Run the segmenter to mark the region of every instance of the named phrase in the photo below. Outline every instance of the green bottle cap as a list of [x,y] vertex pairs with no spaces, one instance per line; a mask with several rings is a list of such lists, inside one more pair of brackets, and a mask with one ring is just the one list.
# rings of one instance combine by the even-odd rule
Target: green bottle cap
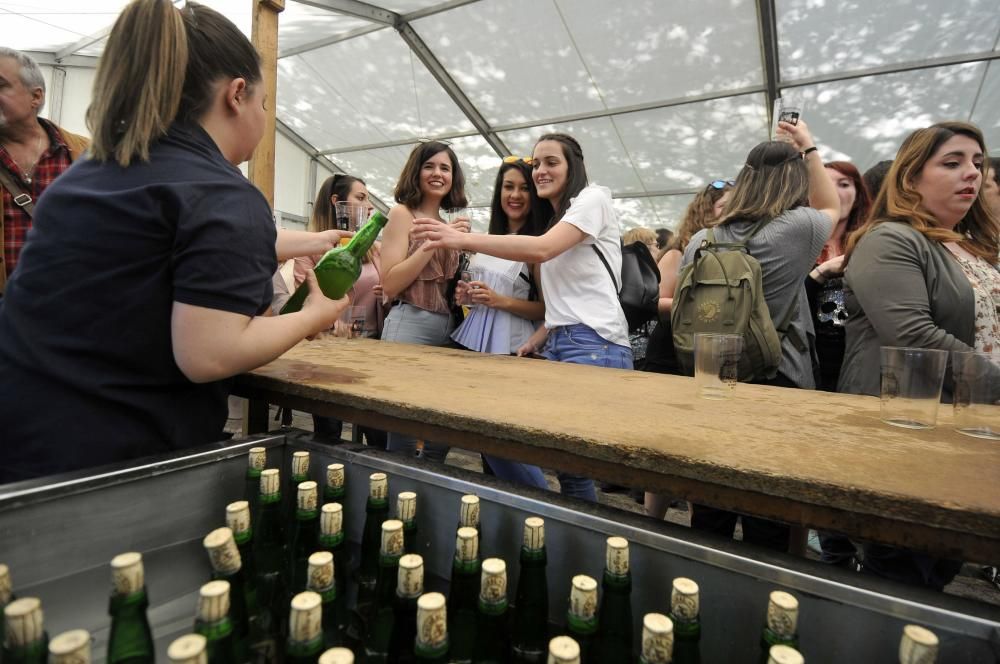
[[406,554],[401,557],[399,561],[397,579],[397,593],[398,597],[413,599],[423,594],[424,578],[424,566],[422,556],[415,554]]
[[899,651],[899,664],[918,664],[935,661],[938,653],[939,641],[937,636],[929,630],[916,625],[906,625],[903,630]]
[[212,531],[203,540],[203,545],[208,553],[213,570],[217,573],[227,575],[232,574],[240,570],[242,566],[241,556],[231,529],[226,526]]
[[687,578],[679,577],[673,580],[671,598],[671,614],[683,620],[693,620],[698,618],[700,610],[699,588],[696,582]]
[[230,584],[224,580],[216,580],[202,585],[199,592],[197,615],[200,620],[207,623],[218,622],[229,615],[230,605]]
[[126,596],[141,591],[144,586],[144,571],[141,554],[137,552],[127,552],[114,557],[111,562],[112,572],[112,594],[119,596]]
[[804,664],[804,658],[798,651],[791,647],[784,645],[775,645],[770,648],[769,655],[768,664]]
[[649,613],[644,616],[641,651],[643,660],[649,664],[669,664],[672,659],[674,639],[673,630],[673,624],[669,617],[656,613]]
[[327,592],[334,587],[335,579],[335,572],[333,554],[327,551],[322,551],[311,554],[308,559],[308,574],[307,589],[319,593]]
[[207,641],[204,636],[197,634],[188,634],[173,641],[168,648],[167,653],[168,657],[173,664],[207,664],[207,658],[206,647]]
[[548,664],[580,664],[580,648],[577,642],[572,638],[568,636],[557,636],[549,642]]
[[5,630],[5,637],[7,645],[15,647],[23,647],[33,644],[43,637],[44,631],[41,601],[34,597],[26,597],[13,601],[4,608]]
[[74,629],[60,634],[53,638],[49,644],[50,664],[89,664],[91,660],[91,634],[85,629]]

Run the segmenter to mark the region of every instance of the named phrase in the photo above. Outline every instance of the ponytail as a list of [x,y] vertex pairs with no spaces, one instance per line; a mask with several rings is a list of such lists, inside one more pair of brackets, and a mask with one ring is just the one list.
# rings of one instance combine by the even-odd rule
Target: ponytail
[[246,37],[223,15],[209,8],[190,1],[180,10],[169,0],[133,0],[123,11],[114,25],[97,69],[92,103],[87,112],[87,124],[92,134],[91,156],[100,161],[114,160],[125,168],[134,160],[148,161],[151,144],[163,136],[175,121],[197,122],[211,106],[217,82],[243,77],[249,88],[261,80],[259,55]]
[[94,87],[93,102],[87,110],[86,120],[93,137],[90,150],[93,158],[102,161],[115,160],[125,168],[133,159],[148,160],[150,145],[164,135],[176,117],[181,101],[188,58],[188,42],[181,14],[169,0],[136,0],[125,8],[115,23],[97,69]]

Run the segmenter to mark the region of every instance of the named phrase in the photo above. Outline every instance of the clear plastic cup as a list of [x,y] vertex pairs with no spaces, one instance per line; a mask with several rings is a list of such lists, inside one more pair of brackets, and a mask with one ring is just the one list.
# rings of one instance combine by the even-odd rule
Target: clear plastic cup
[[934,428],[937,422],[937,415],[949,352],[942,350],[883,346],[880,350],[881,378],[881,406],[880,419],[890,425],[914,429]]
[[953,417],[956,430],[966,435],[1000,441],[1000,353],[989,353],[970,351],[965,352],[953,351],[952,358],[954,385]]
[[739,362],[743,347],[743,335],[696,333],[695,338],[695,370],[694,375],[697,392],[700,397],[712,400],[722,400],[732,398],[738,376]]

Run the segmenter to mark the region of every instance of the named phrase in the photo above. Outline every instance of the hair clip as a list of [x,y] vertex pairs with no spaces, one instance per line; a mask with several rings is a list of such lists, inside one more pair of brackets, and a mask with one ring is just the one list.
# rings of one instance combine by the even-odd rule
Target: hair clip
[[535,160],[531,157],[520,157],[512,155],[503,158],[502,163],[507,164],[511,164],[521,162],[529,166],[533,165]]

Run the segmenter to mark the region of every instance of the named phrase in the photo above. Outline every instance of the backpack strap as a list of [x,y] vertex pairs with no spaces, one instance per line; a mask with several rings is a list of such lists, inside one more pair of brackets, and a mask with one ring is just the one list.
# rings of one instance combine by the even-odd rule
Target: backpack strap
[[538,293],[537,286],[533,278],[531,266],[527,265],[527,273],[519,271],[518,273],[518,277],[524,280],[529,286],[529,294],[528,299],[533,302],[538,300]]
[[18,207],[22,208],[29,218],[33,217],[34,202],[30,194],[20,186],[4,167],[0,166],[0,184],[9,191],[14,202]]
[[621,290],[618,285],[609,263],[602,253],[594,243],[591,246],[602,262],[607,270],[609,275],[611,278],[617,296],[620,296]]

